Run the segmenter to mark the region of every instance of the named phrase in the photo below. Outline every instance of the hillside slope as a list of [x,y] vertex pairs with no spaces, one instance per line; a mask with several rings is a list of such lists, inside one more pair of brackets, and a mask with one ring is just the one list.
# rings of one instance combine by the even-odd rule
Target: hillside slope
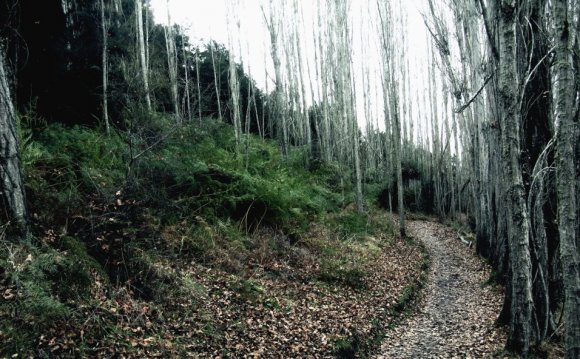
[[55,125],[21,129],[22,155],[34,235],[28,242],[2,244],[0,271],[0,338],[2,355],[21,354],[41,357],[108,356],[114,353],[132,357],[155,356],[239,356],[250,354],[349,356],[356,352],[371,352],[381,331],[405,306],[419,280],[425,257],[414,242],[393,238],[389,218],[378,210],[365,217],[351,211],[351,189],[341,187],[341,168],[313,163],[305,171],[300,151],[294,151],[296,158],[282,161],[275,144],[249,136],[237,145],[230,126],[209,120],[205,125],[174,128],[163,123],[169,119],[155,117],[138,133],[125,132],[107,136],[93,129]]

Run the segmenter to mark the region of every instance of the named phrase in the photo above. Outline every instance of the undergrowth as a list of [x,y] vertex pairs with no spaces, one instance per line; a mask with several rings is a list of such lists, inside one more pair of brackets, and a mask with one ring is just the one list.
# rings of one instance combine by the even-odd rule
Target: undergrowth
[[[279,302],[268,297],[259,284],[241,275],[250,262],[265,264],[273,258],[281,258],[301,251],[291,247],[303,245],[302,239],[313,223],[328,216],[327,225],[334,228],[330,241],[318,243],[313,249],[321,269],[318,280],[364,290],[364,256],[357,262],[356,253],[374,253],[372,235],[383,225],[356,214],[338,212],[349,192],[340,166],[316,164],[304,170],[303,153],[297,150],[286,162],[282,159],[275,143],[250,136],[243,139],[246,146],[239,154],[231,126],[214,121],[177,128],[166,126],[167,118],[151,116],[148,120],[151,131],[103,133],[96,129],[34,123],[35,128],[21,126],[21,157],[31,218],[32,235],[28,241],[17,243],[0,240],[0,284],[4,300],[0,304],[0,354],[22,353],[34,356],[50,356],[52,352],[68,356],[90,355],[95,344],[154,334],[144,318],[151,316],[152,309],[137,303],[136,299],[158,303],[178,302],[186,297],[189,304],[208,296],[195,278],[181,273],[177,268],[194,262],[239,276],[232,288],[241,302],[260,300],[275,308]],[[76,328],[66,344],[54,345],[46,337],[38,338],[38,332],[56,333],[64,328]],[[127,321],[142,324],[143,330],[136,334],[123,329]],[[200,319],[200,323],[211,332],[212,321]],[[127,309],[122,315],[115,309],[120,303]],[[191,312],[199,320],[200,313]]]

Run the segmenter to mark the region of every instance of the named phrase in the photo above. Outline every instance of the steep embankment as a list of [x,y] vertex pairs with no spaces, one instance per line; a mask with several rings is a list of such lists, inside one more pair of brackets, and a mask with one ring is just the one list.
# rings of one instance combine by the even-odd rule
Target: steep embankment
[[436,358],[469,357],[475,358],[492,356],[501,352],[505,339],[505,331],[494,326],[494,321],[501,309],[502,301],[502,294],[499,288],[487,284],[492,269],[481,259],[475,256],[472,250],[456,239],[456,234],[447,227],[432,222],[410,221],[409,227],[413,236],[423,241],[430,255],[431,264],[428,283],[421,309],[387,334],[380,358],[414,358],[423,357]]

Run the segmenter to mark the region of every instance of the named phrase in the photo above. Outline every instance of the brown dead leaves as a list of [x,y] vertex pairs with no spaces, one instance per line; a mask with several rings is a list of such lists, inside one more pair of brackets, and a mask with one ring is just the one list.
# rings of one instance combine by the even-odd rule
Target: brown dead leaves
[[[95,286],[93,301],[75,307],[76,315],[85,318],[81,326],[58,322],[38,337],[36,350],[60,357],[88,356],[93,357],[191,357],[198,358],[242,357],[247,358],[334,357],[337,342],[355,336],[370,337],[375,323],[387,324],[394,318],[393,310],[406,287],[418,278],[423,257],[414,245],[382,233],[361,240],[341,242],[331,229],[313,223],[310,233],[294,245],[284,244],[283,251],[277,253],[261,250],[255,255],[244,256],[239,271],[232,272],[206,263],[180,263],[164,258],[150,267],[167,274],[179,289],[163,300],[150,301],[132,285],[114,288],[103,285]],[[337,282],[323,281],[321,274],[325,270],[338,271]],[[1,295],[10,297],[13,293],[5,287]],[[333,265],[324,267],[321,257]],[[265,232],[256,235],[267,236],[277,234]],[[347,282],[340,276],[350,276]]]

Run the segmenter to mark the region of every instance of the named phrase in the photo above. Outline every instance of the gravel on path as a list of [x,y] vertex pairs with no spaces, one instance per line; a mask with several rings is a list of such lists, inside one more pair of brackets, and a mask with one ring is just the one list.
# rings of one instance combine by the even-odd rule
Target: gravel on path
[[500,287],[485,284],[491,273],[491,268],[480,258],[475,255],[473,248],[468,247],[459,240],[456,233],[449,228],[437,223],[425,221],[410,221],[408,225],[412,235],[424,243],[430,255],[431,265],[429,271],[429,278],[419,310],[386,334],[379,358],[473,358],[494,357],[500,355],[506,339],[504,329],[495,327],[494,323],[501,309],[503,297]]

